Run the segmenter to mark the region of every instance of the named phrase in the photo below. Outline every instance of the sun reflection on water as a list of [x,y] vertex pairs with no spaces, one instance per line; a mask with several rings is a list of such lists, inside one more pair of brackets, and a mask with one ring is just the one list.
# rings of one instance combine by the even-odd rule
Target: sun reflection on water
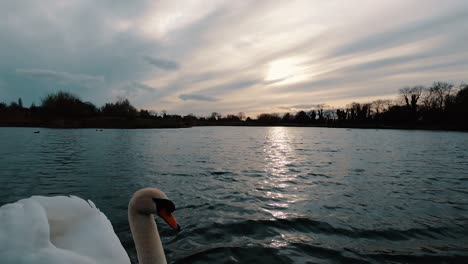
[[287,166],[291,162],[286,158],[291,155],[293,151],[289,141],[289,136],[287,128],[283,127],[273,127],[269,129],[268,134],[263,150],[265,154],[265,158],[267,163],[265,169],[267,173],[277,177],[284,176],[288,170]]
[[282,219],[287,217],[286,211],[290,206],[292,204],[301,199],[293,192],[298,187],[294,185],[296,175],[290,171],[293,166],[294,168],[295,156],[294,149],[292,145],[293,137],[290,133],[289,129],[285,127],[273,127],[268,130],[268,133],[263,148],[265,164],[264,169],[267,175],[267,179],[260,182],[259,190],[262,191],[262,196],[269,200],[265,205],[263,210],[274,217]]

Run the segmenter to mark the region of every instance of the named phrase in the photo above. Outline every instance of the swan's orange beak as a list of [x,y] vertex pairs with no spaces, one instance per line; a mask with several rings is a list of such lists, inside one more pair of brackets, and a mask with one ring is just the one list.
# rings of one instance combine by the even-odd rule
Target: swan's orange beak
[[172,213],[168,213],[166,209],[163,209],[159,211],[159,216],[165,220],[168,224],[170,226],[174,229],[178,231],[180,231],[181,227],[180,226],[177,222],[176,218],[174,217]]

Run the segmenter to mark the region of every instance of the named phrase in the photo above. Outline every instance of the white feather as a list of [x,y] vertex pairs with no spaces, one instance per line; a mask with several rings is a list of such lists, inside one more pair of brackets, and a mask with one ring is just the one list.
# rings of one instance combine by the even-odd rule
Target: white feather
[[104,214],[97,209],[91,201],[87,201],[75,196],[60,196],[52,197],[35,196],[0,207],[0,264],[62,264],[66,263],[73,264],[128,264],[130,261],[110,222]]

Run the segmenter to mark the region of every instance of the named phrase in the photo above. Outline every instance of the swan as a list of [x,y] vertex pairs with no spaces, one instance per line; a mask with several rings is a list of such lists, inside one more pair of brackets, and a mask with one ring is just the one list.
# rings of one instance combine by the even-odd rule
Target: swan
[[[99,264],[129,264],[130,260],[107,217],[90,200],[86,201],[76,196],[56,196],[52,197],[38,196],[33,196],[0,207],[0,263],[5,264]],[[153,264],[166,263],[166,259],[154,217],[156,215],[165,220],[173,229],[180,230],[180,227],[172,213],[175,211],[174,203],[168,199],[165,193],[156,188],[144,188],[134,193],[128,205],[128,220],[135,244],[139,263],[144,264]]]

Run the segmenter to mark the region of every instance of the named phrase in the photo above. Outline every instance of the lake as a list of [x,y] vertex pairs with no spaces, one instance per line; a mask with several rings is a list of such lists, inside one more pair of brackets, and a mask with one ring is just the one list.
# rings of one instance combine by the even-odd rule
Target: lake
[[178,208],[175,214],[183,230],[179,233],[174,232],[162,220],[158,223],[169,263],[395,263],[468,263],[468,133],[457,132],[357,129],[274,127],[196,127],[187,129],[147,130],[125,130],[0,128],[0,205],[36,194],[43,195],[73,194],[93,201],[108,217],[132,260],[136,263],[136,254],[127,220],[127,203],[133,192],[146,186],[156,186],[163,190]]

